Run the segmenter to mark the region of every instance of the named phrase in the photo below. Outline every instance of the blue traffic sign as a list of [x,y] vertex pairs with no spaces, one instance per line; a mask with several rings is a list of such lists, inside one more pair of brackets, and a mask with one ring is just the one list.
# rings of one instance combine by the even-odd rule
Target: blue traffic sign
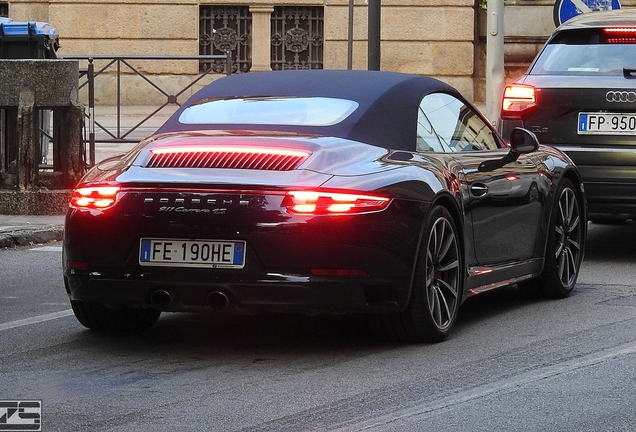
[[581,14],[596,11],[621,9],[621,6],[619,0],[557,0],[554,6],[553,15],[555,26],[559,26],[571,18]]

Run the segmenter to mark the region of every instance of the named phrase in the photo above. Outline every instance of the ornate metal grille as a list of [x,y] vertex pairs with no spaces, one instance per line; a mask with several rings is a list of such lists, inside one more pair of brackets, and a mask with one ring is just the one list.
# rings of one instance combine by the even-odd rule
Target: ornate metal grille
[[[200,32],[199,42],[201,55],[223,55],[228,51],[232,51],[233,63],[232,73],[243,72],[249,72],[251,65],[251,42],[252,20],[249,7],[235,6],[200,6]],[[223,73],[225,65],[224,60],[201,60],[200,65],[200,71],[205,72],[210,69],[218,73]]]
[[273,70],[292,69],[323,69],[324,14],[324,7],[298,7],[284,6],[275,8],[272,17],[271,66]]
[[0,17],[8,17],[8,3],[0,3]]

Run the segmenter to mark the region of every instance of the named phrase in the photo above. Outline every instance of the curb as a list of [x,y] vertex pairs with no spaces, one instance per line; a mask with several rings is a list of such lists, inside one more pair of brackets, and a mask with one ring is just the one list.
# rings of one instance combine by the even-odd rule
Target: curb
[[5,233],[0,233],[0,248],[10,248],[20,246],[25,246],[46,243],[53,241],[60,241],[63,237],[63,225],[53,225],[46,227],[40,227],[36,229],[31,229],[17,230]]

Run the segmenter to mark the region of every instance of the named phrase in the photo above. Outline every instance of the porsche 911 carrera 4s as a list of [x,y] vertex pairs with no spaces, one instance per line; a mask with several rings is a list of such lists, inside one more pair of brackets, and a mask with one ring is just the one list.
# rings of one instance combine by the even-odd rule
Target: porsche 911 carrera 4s
[[89,171],[75,188],[66,218],[63,246],[64,282],[78,322],[94,330],[137,330],[151,327],[163,311],[236,313],[369,314],[395,339],[416,342],[439,342],[449,336],[465,298],[513,283],[530,293],[557,298],[567,297],[575,286],[583,256],[586,233],[586,202],[580,174],[570,159],[557,149],[540,145],[532,132],[516,128],[504,141],[482,114],[450,86],[432,78],[391,72],[313,70],[246,73],[220,78],[197,92],[154,134],[123,155],[104,160]]

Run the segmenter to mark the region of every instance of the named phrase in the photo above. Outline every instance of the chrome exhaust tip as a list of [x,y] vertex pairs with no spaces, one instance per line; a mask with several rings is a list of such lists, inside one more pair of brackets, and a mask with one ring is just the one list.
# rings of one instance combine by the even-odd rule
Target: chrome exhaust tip
[[170,292],[163,290],[157,290],[152,293],[150,299],[152,304],[157,308],[161,310],[165,309],[172,304],[173,300],[173,296]]
[[225,309],[229,305],[230,301],[229,297],[224,293],[219,291],[215,291],[208,294],[207,299],[209,306],[216,310],[220,310]]

